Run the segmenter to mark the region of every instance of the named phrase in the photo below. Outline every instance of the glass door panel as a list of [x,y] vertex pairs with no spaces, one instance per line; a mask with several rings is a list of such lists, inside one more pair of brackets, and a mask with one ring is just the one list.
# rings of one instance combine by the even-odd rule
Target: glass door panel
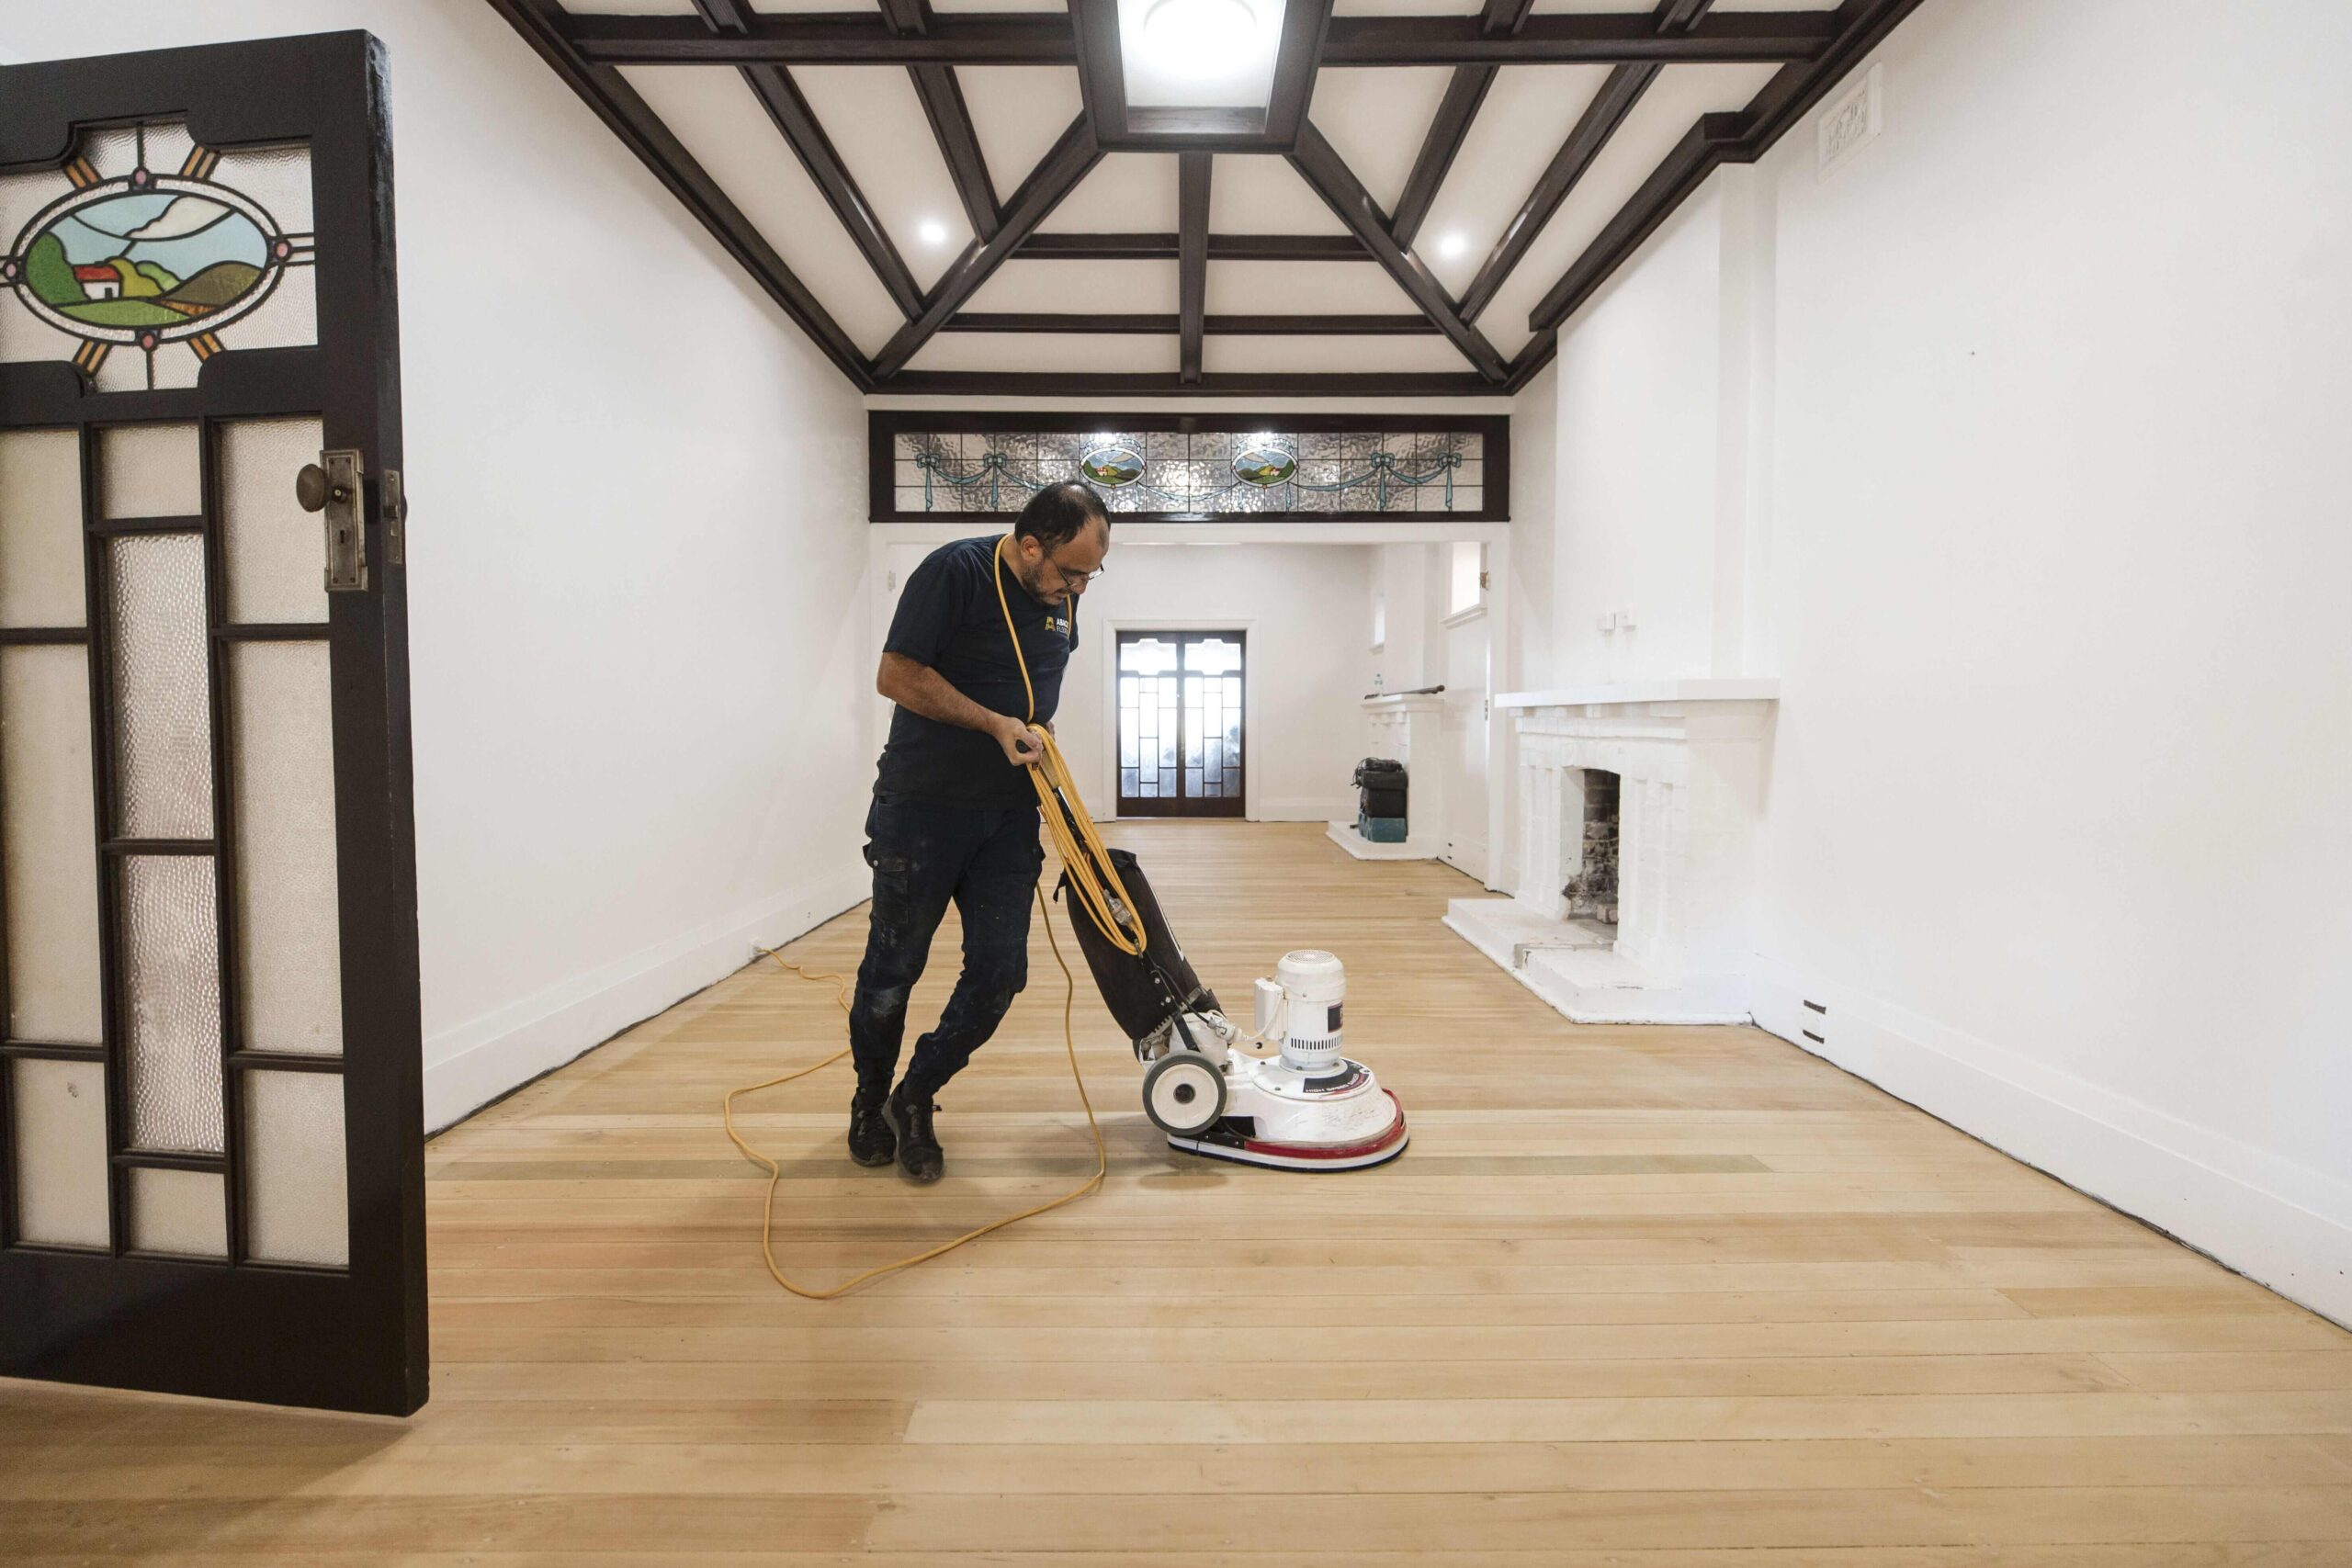
[[[425,1397],[421,1064],[406,683],[404,564],[384,503],[401,461],[382,51],[365,34],[342,33],[0,69],[0,1373],[405,1415]],[[356,455],[359,562],[329,592],[325,529],[296,502],[296,476],[330,449]]]
[[1240,817],[1245,811],[1245,777],[1242,759],[1244,640],[1241,632],[1124,632],[1118,641],[1119,808],[1120,815]]

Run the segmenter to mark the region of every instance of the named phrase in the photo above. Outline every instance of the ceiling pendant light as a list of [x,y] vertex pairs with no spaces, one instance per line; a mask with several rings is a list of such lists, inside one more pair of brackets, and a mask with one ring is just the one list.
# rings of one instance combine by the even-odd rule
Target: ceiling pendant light
[[1211,78],[1227,74],[1250,51],[1257,30],[1257,15],[1246,0],[1156,0],[1146,13],[1143,30],[1145,42],[1161,70],[1186,77]]

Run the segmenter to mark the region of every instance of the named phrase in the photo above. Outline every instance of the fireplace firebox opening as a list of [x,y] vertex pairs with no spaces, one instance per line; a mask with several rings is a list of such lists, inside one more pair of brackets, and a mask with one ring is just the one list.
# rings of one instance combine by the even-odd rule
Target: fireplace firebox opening
[[1571,829],[1565,835],[1575,847],[1575,868],[1563,891],[1566,903],[1566,917],[1573,920],[1589,920],[1613,927],[1618,922],[1618,888],[1621,782],[1618,773],[1596,769],[1579,769],[1582,804],[1580,833],[1575,824],[1563,824]]

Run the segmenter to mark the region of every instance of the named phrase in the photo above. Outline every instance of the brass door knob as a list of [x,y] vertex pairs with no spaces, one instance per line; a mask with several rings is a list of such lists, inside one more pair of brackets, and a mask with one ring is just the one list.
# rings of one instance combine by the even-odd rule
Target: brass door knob
[[324,469],[317,463],[304,465],[298,474],[296,483],[297,500],[303,510],[314,513],[322,511],[330,499],[340,502],[345,499],[338,488],[331,484]]

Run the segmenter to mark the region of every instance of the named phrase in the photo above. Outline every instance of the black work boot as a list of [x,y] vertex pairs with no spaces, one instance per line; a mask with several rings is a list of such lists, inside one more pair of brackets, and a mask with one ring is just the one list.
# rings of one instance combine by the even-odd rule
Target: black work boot
[[852,1158],[862,1167],[877,1168],[892,1164],[897,1153],[898,1139],[883,1112],[885,1093],[861,1088],[853,1099],[847,1141]]
[[938,1180],[944,1173],[944,1152],[934,1134],[933,1118],[937,1107],[925,1098],[908,1100],[901,1084],[883,1105],[883,1114],[897,1135],[897,1161],[903,1174],[910,1180],[926,1184]]

